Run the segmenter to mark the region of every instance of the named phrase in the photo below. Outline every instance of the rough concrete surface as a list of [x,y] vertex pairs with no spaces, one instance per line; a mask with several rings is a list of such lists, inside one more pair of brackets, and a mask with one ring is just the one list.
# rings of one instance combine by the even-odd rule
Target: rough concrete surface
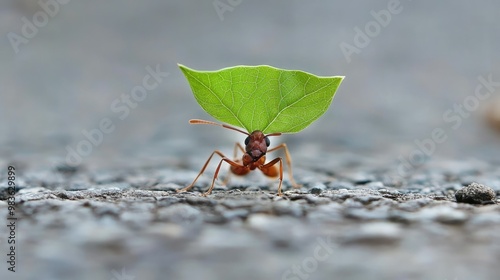
[[[493,280],[500,279],[500,138],[498,120],[500,109],[500,2],[455,0],[424,1],[394,0],[336,1],[287,1],[107,0],[66,1],[58,0],[6,0],[0,2],[0,219],[0,279],[171,280],[296,279]],[[212,178],[217,161],[212,162],[191,193],[175,193],[175,189],[189,185],[213,150],[218,149],[231,157],[234,142],[243,142],[244,135],[217,127],[187,125],[190,118],[212,119],[198,105],[176,63],[196,69],[211,70],[242,64],[254,65],[265,64],[288,69],[298,69],[323,76],[340,75],[346,76],[326,114],[300,133],[272,138],[272,146],[286,141],[293,159],[294,177],[303,188],[291,190],[289,179],[285,175],[283,197],[276,196],[278,182],[255,172],[244,178],[232,177],[227,186],[217,185],[212,195],[202,197]],[[155,87],[135,99],[129,99],[151,70],[158,68],[163,74]],[[14,48],[9,38],[28,32],[27,21],[40,24]],[[16,193],[9,194],[8,166],[15,166]],[[15,272],[9,271],[10,245],[10,236],[15,236]],[[358,49],[348,57],[342,51],[346,43]],[[113,129],[102,131],[102,122],[111,124]],[[9,210],[9,200],[15,199],[15,208]],[[18,220],[7,220],[11,210]],[[226,166],[221,173],[221,180],[226,176]],[[457,198],[474,204],[456,202]]]
[[[256,177],[255,181],[236,178],[227,187],[219,186],[207,198],[200,195],[206,188],[209,176],[191,192],[178,194],[174,190],[186,184],[194,173],[181,168],[176,169],[162,168],[108,170],[93,174],[80,170],[68,173],[55,170],[25,172],[17,179],[20,188],[16,195],[18,269],[15,279],[32,279],[34,273],[40,279],[138,279],[495,279],[499,272],[498,261],[500,254],[500,207],[497,203],[500,192],[499,168],[466,169],[445,167],[422,170],[405,179],[390,175],[391,165],[383,169],[360,162],[357,167],[338,166],[339,175],[316,171],[311,167],[298,169],[296,178],[303,188],[291,190],[285,180],[285,196],[276,196],[276,182]],[[481,181],[495,189],[497,197],[495,203],[479,206],[456,202],[454,194],[470,180]],[[7,216],[7,201],[1,201],[0,206],[1,216]],[[1,236],[9,235],[5,226],[0,231]],[[11,275],[3,270],[2,278]]]

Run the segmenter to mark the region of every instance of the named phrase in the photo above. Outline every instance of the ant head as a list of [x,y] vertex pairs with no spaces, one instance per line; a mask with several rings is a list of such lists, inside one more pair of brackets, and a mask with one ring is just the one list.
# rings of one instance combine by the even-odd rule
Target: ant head
[[251,133],[245,140],[245,149],[248,155],[250,155],[253,161],[256,161],[266,154],[267,149],[270,145],[270,141],[269,136],[277,136],[282,134],[280,133],[276,133],[265,135],[262,131],[256,130]]
[[[259,135],[263,133],[259,131],[254,131],[254,132],[245,139],[245,145],[249,145],[249,144],[252,139],[263,138],[261,137],[263,136]],[[266,136],[264,136],[264,139],[267,147],[271,146],[270,145],[270,141],[268,137]],[[261,133],[259,134],[258,132],[259,132]]]
[[245,149],[248,155],[250,155],[253,161],[256,161],[264,155],[265,155],[267,151],[267,147],[268,147],[270,143],[269,138],[262,133],[261,131],[257,130],[251,133],[245,140]]

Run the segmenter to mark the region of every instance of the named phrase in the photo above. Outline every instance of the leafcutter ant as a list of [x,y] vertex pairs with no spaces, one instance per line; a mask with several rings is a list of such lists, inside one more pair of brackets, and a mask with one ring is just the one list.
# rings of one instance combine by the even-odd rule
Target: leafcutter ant
[[[177,192],[184,192],[190,190],[205,170],[213,156],[216,154],[222,158],[217,167],[210,188],[202,196],[209,195],[212,191],[220,170],[222,163],[225,162],[229,164],[231,173],[242,176],[248,174],[251,170],[259,169],[264,174],[269,177],[279,177],[278,195],[282,197],[283,165],[283,161],[281,157],[276,158],[265,164],[266,158],[266,153],[275,151],[279,149],[284,149],[287,164],[289,172],[290,180],[294,188],[300,187],[293,178],[291,163],[291,157],[286,144],[284,143],[268,150],[270,143],[269,137],[274,136],[280,136],[282,133],[273,133],[265,135],[261,130],[255,130],[251,134],[237,128],[227,125],[204,120],[193,119],[188,122],[191,124],[203,124],[214,125],[240,132],[248,136],[245,140],[245,148],[239,143],[235,143],[234,154],[234,160],[227,158],[222,152],[215,150],[209,157],[199,173],[192,183],[187,187],[177,190]],[[237,153],[239,149],[243,154],[242,159],[237,159]],[[224,182],[226,184],[229,177],[229,173]],[[279,167],[275,166],[279,162]]]

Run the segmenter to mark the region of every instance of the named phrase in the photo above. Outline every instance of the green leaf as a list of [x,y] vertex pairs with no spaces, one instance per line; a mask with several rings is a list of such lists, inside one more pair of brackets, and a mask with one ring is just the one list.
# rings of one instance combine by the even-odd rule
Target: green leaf
[[301,131],[326,112],[332,101],[335,93],[344,78],[344,76],[320,77],[301,71],[280,69],[269,66],[237,66],[214,71],[198,71],[178,64],[187,79],[197,101],[206,112],[219,121],[246,129],[250,133],[256,130],[260,130],[267,134],[276,132],[287,133],[293,133]]

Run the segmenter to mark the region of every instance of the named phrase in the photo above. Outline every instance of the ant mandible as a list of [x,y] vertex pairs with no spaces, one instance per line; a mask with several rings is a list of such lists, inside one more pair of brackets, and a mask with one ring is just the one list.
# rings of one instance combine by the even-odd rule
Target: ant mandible
[[[211,194],[220,169],[223,162],[227,162],[230,166],[230,170],[233,174],[242,176],[247,174],[251,171],[257,169],[261,170],[268,177],[279,177],[278,195],[282,197],[283,165],[283,161],[281,157],[276,158],[265,164],[266,158],[266,153],[275,151],[282,148],[284,149],[289,172],[290,180],[294,188],[300,187],[293,178],[291,163],[291,157],[286,144],[284,143],[268,150],[270,143],[269,136],[280,136],[282,133],[273,133],[265,135],[262,131],[256,130],[249,134],[249,133],[231,126],[204,120],[193,119],[188,122],[191,124],[206,124],[219,126],[240,132],[248,136],[245,140],[245,149],[240,143],[236,143],[234,150],[234,160],[227,158],[222,152],[215,150],[210,156],[195,179],[189,186],[177,190],[177,192],[184,192],[190,190],[198,179],[203,173],[213,156],[216,154],[222,158],[217,167],[210,188],[202,195],[205,196]],[[241,160],[236,158],[238,149],[244,153]],[[229,175],[225,179],[224,184],[228,181]],[[275,166],[279,162],[279,169]]]

